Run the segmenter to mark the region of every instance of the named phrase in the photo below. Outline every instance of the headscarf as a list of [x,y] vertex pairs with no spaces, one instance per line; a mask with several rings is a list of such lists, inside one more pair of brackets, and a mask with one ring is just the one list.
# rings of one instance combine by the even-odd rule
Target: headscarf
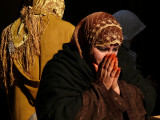
[[2,33],[1,38],[0,56],[2,62],[0,66],[2,66],[2,73],[3,81],[6,87],[8,81],[6,81],[7,77],[7,72],[9,72],[9,77],[10,75],[9,81],[9,85],[13,85],[14,78],[13,73],[13,59],[18,61],[23,71],[31,78],[30,73],[30,68],[34,63],[34,55],[40,55],[40,45],[41,35],[45,28],[47,27],[48,23],[44,27],[44,22],[42,19],[42,17],[47,15],[52,14],[61,19],[63,16],[65,6],[64,1],[65,0],[27,0],[26,3],[28,2],[29,4],[27,7],[25,4],[21,11],[21,15],[20,18],[16,20],[16,21],[5,28]]
[[82,57],[88,56],[87,52],[89,55],[93,46],[100,46],[105,45],[116,44],[121,45],[121,44],[123,40],[122,30],[119,23],[117,21],[113,16],[107,13],[103,12],[96,12],[89,15],[82,20],[80,22],[75,29],[71,42],[76,45],[81,56]]
[[40,15],[40,14],[44,15],[51,14],[55,14],[58,16],[56,17],[62,18],[63,16],[65,7],[64,0],[33,0],[33,5],[34,13]]
[[137,15],[136,15],[132,12],[128,10],[119,10],[119,11],[113,14],[113,15],[117,20],[120,24],[122,28],[123,32],[124,40],[130,40],[135,36],[145,29],[146,27],[144,23],[139,19]]
[[119,10],[119,11],[113,14],[113,15],[117,20],[120,24],[122,28],[124,40],[123,44],[125,48],[127,48],[129,51],[128,52],[132,57],[133,62],[136,63],[137,56],[136,52],[135,52],[131,50],[130,51],[131,41],[132,39],[146,28],[145,24],[139,19],[137,15],[132,12],[128,10]]

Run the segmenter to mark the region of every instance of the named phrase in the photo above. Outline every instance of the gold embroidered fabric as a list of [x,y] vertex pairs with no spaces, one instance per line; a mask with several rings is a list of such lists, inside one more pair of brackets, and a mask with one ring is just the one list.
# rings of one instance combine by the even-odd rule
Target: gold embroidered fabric
[[44,15],[56,13],[56,15],[60,18],[62,18],[64,13],[65,5],[64,0],[33,0],[33,7],[35,14],[39,14],[37,15],[41,14]]
[[[63,12],[56,12],[57,6],[59,0],[55,1],[51,0],[38,0],[36,1],[30,0],[33,5],[27,3],[24,5],[32,5],[30,6],[24,6],[21,11],[21,16],[15,21],[6,27],[3,31],[1,35],[0,58],[0,86],[2,86],[6,92],[8,104],[10,115],[11,120],[28,120],[35,111],[35,100],[39,85],[43,69],[48,60],[52,58],[54,54],[58,52],[58,50],[62,49],[62,44],[70,41],[73,32],[75,27],[71,24],[61,19]],[[55,2],[56,6],[54,10],[53,2]],[[61,13],[57,16],[56,13]],[[50,9],[52,5],[53,9]],[[41,7],[45,7],[42,10]],[[60,8],[60,10],[64,10]],[[26,0],[24,1],[30,1]]]
[[[121,45],[121,44],[123,40],[122,27],[121,29],[120,25],[115,18],[111,15],[107,13],[103,12],[96,12],[90,15],[89,15],[82,20],[80,22],[77,26],[74,32],[72,42],[74,45],[75,43],[77,47],[81,56],[83,57],[89,55],[84,55],[87,53],[90,51],[93,45],[96,46],[101,46],[105,45],[116,44]],[[85,51],[89,51],[87,52]]]
[[[43,16],[46,16],[52,14],[61,19],[63,16],[64,11],[65,7],[64,0],[34,0],[29,2],[33,2],[33,6],[24,6],[21,11],[21,15],[19,19],[17,19],[14,23],[7,27],[6,28],[2,33],[1,38],[1,44],[0,51],[2,63],[3,74],[4,82],[6,79],[6,75],[7,71],[10,71],[10,85],[13,85],[14,77],[12,72],[13,60],[14,59],[28,76],[29,76],[30,72],[30,67],[33,65],[34,61],[34,56],[36,55],[40,56],[40,43],[42,32],[44,32],[46,27],[49,23],[49,21],[48,21],[44,23],[43,18]],[[9,63],[10,67],[7,65],[8,63],[6,62],[11,62]],[[7,59],[11,60],[7,61]],[[5,85],[7,84],[5,81]]]
[[117,44],[121,45],[123,37],[122,36],[120,33],[121,32],[121,28],[119,24],[118,25],[117,21],[110,18],[109,19],[105,18],[101,20],[98,20],[95,24],[94,22],[92,30],[91,32],[90,39],[93,39],[94,43],[94,46],[100,46],[114,44],[119,43]]

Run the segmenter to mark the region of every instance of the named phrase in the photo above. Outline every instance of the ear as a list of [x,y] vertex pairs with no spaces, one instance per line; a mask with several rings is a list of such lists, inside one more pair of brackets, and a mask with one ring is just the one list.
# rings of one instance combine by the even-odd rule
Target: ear
[[93,65],[95,69],[96,73],[98,70],[98,65],[94,63],[93,64]]

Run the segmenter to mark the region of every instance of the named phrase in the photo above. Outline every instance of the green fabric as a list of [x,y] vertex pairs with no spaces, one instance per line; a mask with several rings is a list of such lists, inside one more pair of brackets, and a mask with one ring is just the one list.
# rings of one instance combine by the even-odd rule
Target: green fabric
[[119,50],[118,56],[119,66],[120,66],[122,71],[120,72],[122,73],[120,77],[120,79],[124,80],[128,83],[134,84],[135,85],[139,88],[140,88],[141,91],[144,96],[145,103],[144,104],[145,108],[149,117],[153,111],[155,106],[156,96],[156,92],[155,90],[147,80],[143,78],[143,77],[140,71],[136,69],[136,64],[135,66],[132,60],[130,55],[128,54],[126,49],[122,47]]
[[73,120],[80,109],[82,105],[82,101],[81,94],[89,88],[92,81],[94,81],[93,76],[93,74],[91,70],[84,60],[79,56],[79,54],[76,49],[75,49],[70,45],[72,44],[64,44],[63,48],[64,50],[59,51],[59,53],[54,56],[52,60],[49,61],[46,65],[42,74],[42,77],[39,88],[36,101],[36,110],[38,118],[38,120]]

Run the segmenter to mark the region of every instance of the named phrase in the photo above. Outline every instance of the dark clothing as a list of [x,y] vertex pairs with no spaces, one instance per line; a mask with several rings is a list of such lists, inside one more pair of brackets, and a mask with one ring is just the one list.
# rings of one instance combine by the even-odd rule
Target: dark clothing
[[129,120],[145,120],[145,116],[146,112],[143,106],[143,98],[141,93],[139,89],[135,86],[127,84],[125,81],[120,80],[119,83],[120,88],[121,92],[121,96],[120,96],[115,92],[112,89],[108,90],[106,89],[102,83],[98,83],[94,82],[92,84],[94,87],[89,90],[86,91],[82,94],[83,98],[83,103],[82,107],[80,111],[76,117],[76,120]]
[[48,62],[44,68],[36,100],[36,109],[38,120],[73,120],[80,109],[82,104],[82,98],[81,94],[92,86],[91,85],[90,83],[94,81],[92,72],[88,65],[81,59],[78,52],[68,46],[69,45],[64,45],[64,50],[61,51],[57,54]]
[[147,112],[147,115],[150,116],[153,111],[155,106],[156,96],[156,92],[153,86],[151,86],[151,84],[145,79],[143,77],[139,70],[136,69],[136,65],[133,62],[131,57],[128,53],[126,49],[122,47],[120,47],[117,57],[118,57],[119,65],[121,68],[121,72],[120,79],[124,80],[128,83],[135,85],[140,89],[144,97],[144,103],[145,101],[144,105]]
[[80,56],[77,50],[70,44],[64,44],[63,49],[56,54],[46,65],[42,74],[42,77],[37,95],[36,104],[36,109],[38,120],[75,120],[73,119],[80,120],[78,119],[85,120],[123,120],[123,113],[127,113],[130,120],[144,120],[146,112],[143,106],[143,96],[140,90],[136,86],[128,84],[124,81],[120,80],[119,85],[121,92],[121,97],[115,92],[112,89],[108,90],[106,88],[101,82],[96,81],[95,72]]

